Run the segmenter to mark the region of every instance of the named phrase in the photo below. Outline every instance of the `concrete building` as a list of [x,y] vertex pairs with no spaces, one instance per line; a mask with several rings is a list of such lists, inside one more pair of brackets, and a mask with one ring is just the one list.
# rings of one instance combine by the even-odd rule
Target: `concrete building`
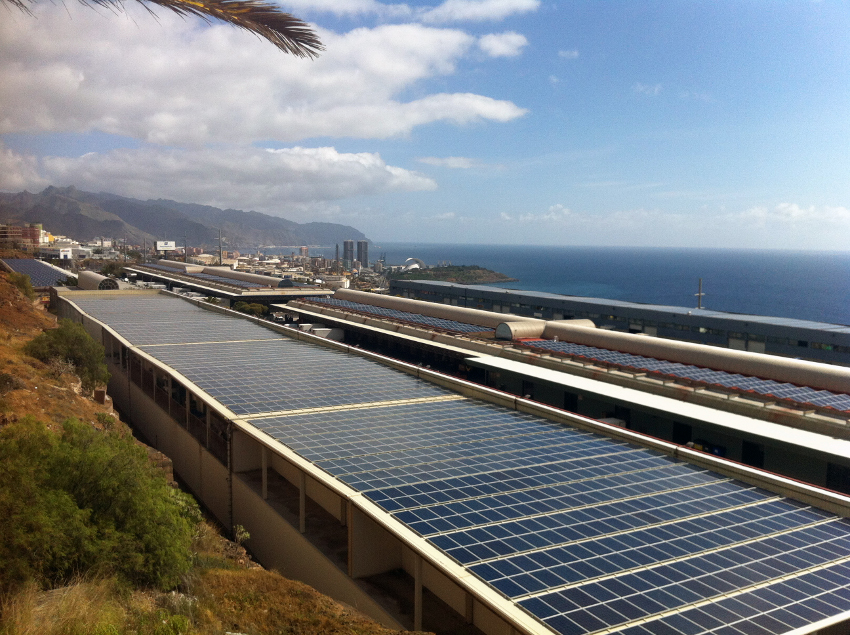
[[[113,401],[153,445],[171,457],[177,473],[228,529],[240,523],[252,534],[247,545],[263,564],[305,581],[392,626],[491,634],[657,633],[794,635],[847,633],[850,616],[850,522],[850,497],[649,435],[296,330],[244,318],[229,311],[165,294],[56,290],[58,314],[79,321],[106,349]],[[835,461],[850,462],[846,439],[832,439],[813,450]],[[444,327],[445,344],[432,335],[430,344],[447,352],[462,350]],[[419,328],[396,335],[424,342]],[[503,361],[478,353],[481,366]]]
[[357,243],[357,256],[356,260],[360,262],[362,267],[367,268],[369,267],[368,249],[368,241],[364,240],[358,240]]
[[189,292],[217,298],[225,304],[229,306],[238,301],[253,303],[268,304],[294,298],[327,296],[331,294],[330,290],[295,282],[292,274],[281,277],[236,271],[229,267],[213,266],[165,260],[161,260],[156,263],[125,266],[125,271],[134,276],[137,281],[164,285],[169,290],[179,289],[183,292]]
[[343,266],[345,270],[350,270],[352,267],[355,259],[354,246],[354,240],[345,240],[343,243]]
[[607,299],[570,296],[477,285],[460,285],[442,282],[392,280],[389,293],[402,297],[547,320],[581,318],[590,319],[601,328],[755,352],[846,365],[850,365],[850,326],[784,318],[746,315],[700,309],[644,304]]

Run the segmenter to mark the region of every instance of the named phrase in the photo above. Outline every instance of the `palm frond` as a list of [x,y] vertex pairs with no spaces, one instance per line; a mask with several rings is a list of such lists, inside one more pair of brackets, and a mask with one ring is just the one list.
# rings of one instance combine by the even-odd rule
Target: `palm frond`
[[[279,9],[276,5],[260,0],[137,0],[150,10],[150,5],[164,7],[180,15],[196,15],[207,21],[211,19],[219,20],[244,29],[266,39],[283,51],[301,57],[315,58],[325,48],[316,34],[307,23]],[[86,6],[96,5],[119,9],[123,7],[124,0],[78,0]],[[6,4],[29,13],[30,7],[36,0],[0,0],[0,4]]]

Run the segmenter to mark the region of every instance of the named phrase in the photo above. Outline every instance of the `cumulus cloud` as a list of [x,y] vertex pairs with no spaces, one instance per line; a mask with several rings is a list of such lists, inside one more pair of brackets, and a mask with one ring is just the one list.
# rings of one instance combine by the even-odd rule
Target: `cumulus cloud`
[[636,83],[632,86],[632,90],[636,93],[652,96],[656,96],[660,94],[662,90],[662,84],[658,83],[653,85],[644,84],[640,83]]
[[0,141],[0,191],[21,191],[27,189],[33,191],[41,190],[50,183],[38,173],[38,163],[36,157],[18,154],[7,148]]
[[533,12],[541,5],[540,0],[446,0],[441,5],[424,11],[419,15],[423,21],[431,23],[445,23],[463,21],[499,21],[513,14]]
[[485,35],[480,38],[478,43],[481,50],[491,57],[515,57],[521,54],[523,48],[528,45],[528,41],[525,36],[514,32],[506,32],[499,34],[491,34]]
[[255,210],[273,214],[288,215],[293,211],[325,210],[336,201],[391,192],[432,190],[438,187],[433,180],[416,172],[389,165],[376,153],[341,153],[331,147],[309,148],[300,147],[272,150],[255,148],[205,149],[167,149],[146,147],[138,150],[116,150],[105,153],[89,153],[80,157],[48,157],[42,160],[43,178],[53,184],[73,184],[82,189],[103,190],[138,198],[170,198],[224,207]]
[[522,116],[526,111],[511,102],[468,93],[425,95],[405,102],[398,96],[424,80],[453,73],[458,62],[476,45],[476,38],[460,30],[405,24],[356,29],[343,34],[319,30],[329,50],[314,62],[283,55],[267,43],[226,25],[201,26],[199,22],[164,13],[156,20],[135,8],[131,16],[102,15],[90,9],[44,3],[36,7],[37,19],[17,16],[0,22],[0,86],[0,132],[100,131],[128,136],[159,144],[200,146],[209,142],[247,142],[271,138],[288,144],[315,137],[385,138],[408,135],[414,127],[435,122],[467,123],[487,120],[503,122]]
[[577,59],[579,56],[579,51],[574,49],[575,50],[559,50],[558,55],[560,58],[567,59]]

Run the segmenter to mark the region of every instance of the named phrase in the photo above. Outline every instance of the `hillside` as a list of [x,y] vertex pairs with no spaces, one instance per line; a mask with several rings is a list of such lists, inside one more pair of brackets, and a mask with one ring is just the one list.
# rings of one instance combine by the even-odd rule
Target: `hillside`
[[[222,537],[210,521],[202,521],[196,528],[191,547],[193,558],[191,568],[173,591],[135,585],[102,572],[77,571],[74,581],[53,588],[11,579],[8,558],[16,555],[0,547],[0,632],[4,635],[70,635],[94,633],[104,635],[218,635],[229,632],[257,635],[277,633],[390,635],[396,631],[384,628],[349,607],[341,605],[304,584],[284,578],[253,563],[243,547]],[[128,429],[109,408],[80,394],[80,382],[66,365],[43,363],[22,353],[24,345],[45,330],[56,327],[55,317],[33,305],[5,274],[0,272],[0,449],[10,456],[10,440],[13,429],[40,429],[37,420],[47,425],[47,431],[59,443],[64,422],[73,417],[94,435],[132,439]],[[9,478],[9,464],[0,461],[0,509],[29,513],[32,491],[24,495]],[[44,518],[34,518],[20,530],[28,540],[37,540]],[[144,446],[154,464],[168,464],[167,458]],[[40,464],[27,464],[26,470],[36,475],[48,471]],[[86,483],[99,477],[82,473]],[[3,542],[14,545],[9,533],[5,533]],[[44,552],[54,550],[56,543],[48,542]]]
[[332,245],[347,240],[366,240],[365,235],[355,228],[341,224],[313,222],[299,223],[283,218],[254,212],[220,208],[161,199],[143,201],[113,194],[84,192],[73,187],[59,188],[51,186],[39,193],[21,192],[12,194],[0,192],[0,218],[11,223],[40,223],[54,234],[65,235],[80,241],[87,241],[99,236],[121,238],[126,236],[129,243],[136,244],[158,240],[172,240],[181,245],[185,242],[190,246],[211,247],[218,244],[219,229],[226,240],[226,248],[230,250],[249,249],[264,245]]

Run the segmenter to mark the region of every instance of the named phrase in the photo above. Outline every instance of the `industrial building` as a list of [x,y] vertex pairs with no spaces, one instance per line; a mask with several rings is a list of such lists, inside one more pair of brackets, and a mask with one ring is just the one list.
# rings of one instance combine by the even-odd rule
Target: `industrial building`
[[[388,625],[493,635],[548,634],[835,635],[849,631],[850,603],[850,497],[676,443],[527,398],[334,341],[163,292],[57,290],[55,295],[58,314],[79,321],[106,348],[113,401],[153,445],[171,457],[178,475],[227,528],[241,523],[251,534],[248,546],[260,561],[356,607]],[[396,323],[395,337],[443,348],[446,355],[469,350],[455,344],[463,339],[432,317],[431,324]],[[825,438],[811,455],[849,464],[848,440],[788,427],[789,433]],[[516,371],[506,361],[479,351],[475,356],[481,370]],[[358,326],[389,333],[390,315]]]
[[549,320],[580,318],[593,320],[596,327],[735,349],[850,366],[850,326],[784,318],[737,314],[712,310],[644,304],[607,299],[569,296],[480,285],[463,285],[434,281],[392,280],[390,287],[391,295],[463,307]]
[[333,298],[289,302],[285,308],[303,329],[335,328],[346,342],[396,357],[433,366],[506,392],[602,420],[679,444],[693,443],[714,453],[818,485],[850,493],[850,465],[839,455],[817,454],[813,449],[830,447],[835,438],[850,440],[850,369],[841,367],[658,339],[588,327],[589,321],[548,321],[339,289]]
[[177,290],[207,297],[212,297],[229,306],[238,301],[266,304],[284,301],[294,298],[313,297],[325,297],[333,294],[330,290],[295,282],[289,279],[237,271],[228,267],[199,265],[177,261],[161,260],[155,263],[127,265],[123,268],[138,281],[160,285],[169,290]]

